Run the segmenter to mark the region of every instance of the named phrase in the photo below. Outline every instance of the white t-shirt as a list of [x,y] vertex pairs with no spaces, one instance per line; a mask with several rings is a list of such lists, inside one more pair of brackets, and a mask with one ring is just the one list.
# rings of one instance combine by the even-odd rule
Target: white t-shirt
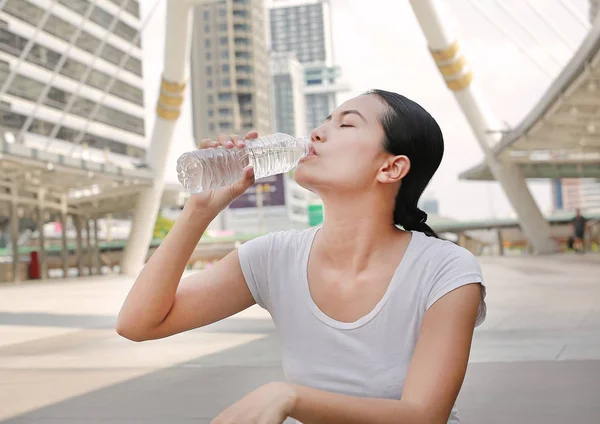
[[[355,322],[347,323],[334,320],[321,311],[311,297],[307,277],[307,264],[312,243],[319,227],[306,230],[274,232],[243,244],[238,251],[241,267],[248,286],[257,304],[269,311],[273,319],[281,342],[283,371],[288,382],[337,393],[363,397],[400,399],[405,379],[426,310],[442,296],[461,286],[472,283],[483,283],[481,269],[475,257],[468,251],[450,242],[428,237],[422,233],[414,232],[401,263],[396,270],[385,294],[372,311]],[[484,288],[476,325],[482,323],[486,313]],[[448,423],[459,423],[454,407]]]

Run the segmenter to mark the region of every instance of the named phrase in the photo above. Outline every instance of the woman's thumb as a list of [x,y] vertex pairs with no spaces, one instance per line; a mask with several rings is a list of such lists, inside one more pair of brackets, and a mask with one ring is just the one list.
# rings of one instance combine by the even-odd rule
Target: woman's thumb
[[231,192],[233,199],[237,198],[241,195],[255,182],[254,169],[252,165],[250,165],[243,170],[242,178],[235,183],[231,187]]

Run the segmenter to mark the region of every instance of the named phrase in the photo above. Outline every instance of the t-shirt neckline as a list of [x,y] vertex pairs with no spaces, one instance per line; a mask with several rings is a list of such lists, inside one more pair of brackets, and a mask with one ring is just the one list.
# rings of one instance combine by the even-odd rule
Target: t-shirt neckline
[[316,235],[321,228],[320,226],[314,228],[306,245],[302,261],[302,290],[304,299],[307,305],[315,317],[325,324],[331,327],[342,330],[351,330],[356,329],[365,325],[378,315],[388,300],[394,290],[396,285],[402,281],[414,250],[417,243],[416,239],[422,235],[420,233],[412,231],[412,235],[404,254],[399,264],[393,274],[390,282],[383,296],[371,311],[354,322],[344,322],[333,319],[322,311],[314,301],[310,292],[308,277],[308,261]]

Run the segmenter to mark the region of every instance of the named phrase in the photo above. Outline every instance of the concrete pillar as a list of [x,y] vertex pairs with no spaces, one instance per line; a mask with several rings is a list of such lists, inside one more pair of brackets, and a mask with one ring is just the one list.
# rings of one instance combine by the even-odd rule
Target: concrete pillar
[[95,240],[94,242],[91,229],[91,221],[89,217],[84,218],[86,230],[86,241],[87,255],[88,271],[88,275],[94,275],[93,268],[94,248]]
[[45,236],[44,232],[45,216],[45,209],[44,204],[46,191],[45,188],[40,188],[38,192],[37,220],[37,226],[39,237],[39,248],[40,246],[39,254],[40,276],[41,279],[46,279],[48,274],[47,273],[47,257],[45,249]]
[[81,216],[77,215],[73,215],[73,220],[76,232],[76,260],[78,272],[78,276],[84,276],[83,267],[83,253],[82,230],[82,221]]
[[95,263],[95,273],[100,276],[102,273],[101,255],[100,244],[98,234],[98,220],[99,219],[95,218],[92,220],[93,228],[94,241],[95,253],[94,257]]
[[63,274],[63,278],[68,278],[69,260],[69,255],[67,234],[68,222],[68,209],[67,196],[63,195],[61,199],[61,209],[60,213],[61,231],[61,254]]
[[18,211],[18,204],[16,200],[16,190],[17,189],[13,188],[13,200],[11,205],[10,226],[10,233],[12,252],[12,264],[13,282],[18,282],[21,280],[19,270],[19,254],[18,250],[19,230],[19,223],[20,219]]
[[502,234],[502,230],[499,228],[496,230],[497,234],[498,252],[499,256],[504,256],[504,247]]
[[427,39],[431,53],[449,89],[453,91],[458,102],[476,137],[492,175],[502,186],[512,207],[516,212],[523,230],[537,254],[555,253],[557,246],[550,236],[550,226],[542,214],[526,184],[523,173],[518,165],[501,163],[494,155],[493,146],[499,141],[502,125],[492,112],[487,102],[473,80],[473,75],[460,48],[459,44],[442,11],[438,0],[410,0],[414,12]]
[[60,215],[61,229],[61,256],[62,262],[63,278],[68,278],[69,260],[69,255],[67,235],[67,214],[61,211]]
[[133,217],[131,233],[121,260],[121,273],[129,275],[137,275],[143,267],[149,248],[155,223],[159,210],[164,184],[164,176],[168,154],[176,122],[180,114],[186,82],[188,78],[192,27],[192,3],[179,0],[167,0],[164,65],[163,76],[161,84],[161,90],[156,111],[157,115],[146,160],[155,174],[152,187],[143,190],[140,194],[136,210]]
[[465,233],[462,232],[458,234],[458,245],[464,248],[468,247],[467,246],[467,237]]

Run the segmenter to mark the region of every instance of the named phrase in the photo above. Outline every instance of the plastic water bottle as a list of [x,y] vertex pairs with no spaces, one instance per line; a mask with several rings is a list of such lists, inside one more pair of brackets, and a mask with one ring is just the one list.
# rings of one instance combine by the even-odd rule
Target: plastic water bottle
[[249,165],[253,165],[256,180],[266,177],[287,172],[293,169],[298,163],[301,158],[309,154],[310,144],[309,138],[298,138],[282,133],[276,133],[246,142],[246,147],[241,149],[237,147],[229,149],[220,146],[215,148],[201,149],[185,153],[177,159],[177,167],[178,179],[186,191],[193,194],[232,184],[240,179],[244,168]]

